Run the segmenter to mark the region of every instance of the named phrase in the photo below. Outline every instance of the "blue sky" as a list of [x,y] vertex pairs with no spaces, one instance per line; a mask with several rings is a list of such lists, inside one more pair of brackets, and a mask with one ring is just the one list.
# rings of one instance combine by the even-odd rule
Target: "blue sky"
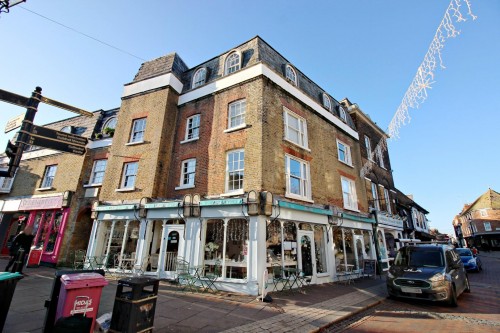
[[[395,0],[275,1],[172,1],[160,0],[142,1],[116,0],[98,1],[28,0],[0,16],[1,43],[0,88],[28,97],[37,85],[42,87],[44,96],[91,111],[118,107],[124,84],[131,82],[142,62],[176,51],[190,68],[259,35],[299,69],[338,100],[347,97],[373,118],[381,128],[386,129],[420,65],[448,5],[448,0],[399,1]],[[447,40],[441,57],[447,69],[435,71],[434,83],[427,99],[419,108],[410,110],[411,122],[400,130],[400,138],[388,142],[395,184],[404,193],[413,194],[415,201],[428,210],[432,226],[443,232],[452,233],[451,221],[466,203],[472,202],[489,188],[500,191],[499,163],[500,101],[497,96],[500,88],[500,0],[470,0],[476,19],[457,24],[462,34]],[[41,104],[34,123],[39,125],[74,116],[69,112]],[[25,109],[0,102],[0,124],[21,113]],[[13,132],[5,135],[1,131],[0,146],[2,150]]]

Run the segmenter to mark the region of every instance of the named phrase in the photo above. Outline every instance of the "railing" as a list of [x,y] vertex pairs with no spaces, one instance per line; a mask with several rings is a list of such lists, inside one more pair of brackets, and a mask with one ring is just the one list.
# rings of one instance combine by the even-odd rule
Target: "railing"
[[177,257],[178,253],[176,252],[166,252],[165,267],[165,271],[176,271]]

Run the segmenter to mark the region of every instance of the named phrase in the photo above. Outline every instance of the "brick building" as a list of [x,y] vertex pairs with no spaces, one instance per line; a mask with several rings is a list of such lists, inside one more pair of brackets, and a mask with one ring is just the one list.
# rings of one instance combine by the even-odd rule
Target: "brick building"
[[[364,259],[374,259],[373,230],[374,219],[369,212],[364,182],[359,176],[361,161],[357,132],[350,115],[338,101],[312,81],[258,36],[191,69],[175,53],[144,63],[132,82],[125,86],[99,202],[94,208],[96,218],[87,253],[112,260],[119,266],[166,278],[175,277],[175,262],[180,256],[194,266],[203,265],[222,271],[217,283],[219,288],[257,294],[262,284],[263,272],[278,264],[285,268],[298,268],[315,283],[333,281],[345,267],[361,268]],[[251,209],[267,201],[268,211]]]
[[[35,146],[28,146],[23,153],[22,161],[13,178],[1,178],[0,203],[1,210],[0,235],[1,253],[6,256],[11,239],[28,225],[33,225],[35,237],[33,245],[42,250],[41,263],[53,266],[69,260],[69,253],[73,250],[87,246],[91,225],[91,204],[96,198],[97,193],[91,196],[82,185],[88,172],[92,169],[92,165],[88,165],[98,150],[88,149],[86,154],[81,156]],[[91,118],[79,116],[45,125],[48,128],[91,138],[109,112],[96,111]],[[91,141],[88,147],[94,146]]]
[[491,249],[498,250],[500,247],[500,193],[489,188],[485,193],[480,196],[471,204],[465,204],[462,210],[454,219],[453,224],[456,236],[461,246],[475,246],[484,250]]

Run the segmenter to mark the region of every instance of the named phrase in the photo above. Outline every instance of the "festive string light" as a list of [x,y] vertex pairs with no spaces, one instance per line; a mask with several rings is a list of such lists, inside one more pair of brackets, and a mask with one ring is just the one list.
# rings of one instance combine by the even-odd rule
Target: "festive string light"
[[[439,25],[436,32],[420,66],[418,68],[415,76],[405,94],[388,127],[388,133],[390,138],[398,138],[400,127],[410,122],[409,108],[417,108],[426,100],[429,90],[434,82],[434,73],[438,64],[442,69],[446,68],[443,64],[441,52],[447,39],[456,37],[461,33],[454,24],[466,21],[466,15],[470,16],[474,20],[478,17],[472,14],[470,0],[451,0],[442,20]],[[373,161],[367,160],[360,171],[362,178],[373,168]],[[374,152],[379,149],[384,153],[387,149],[387,142],[383,137],[376,146]],[[467,8],[467,14],[462,13],[461,8],[465,4]]]

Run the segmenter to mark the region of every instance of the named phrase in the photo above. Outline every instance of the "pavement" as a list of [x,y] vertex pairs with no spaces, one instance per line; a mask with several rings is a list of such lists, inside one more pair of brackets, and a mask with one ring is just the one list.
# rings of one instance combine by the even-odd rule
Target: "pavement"
[[[254,296],[226,292],[202,293],[183,291],[176,285],[167,281],[160,281],[154,323],[154,332],[317,332],[333,323],[347,318],[379,303],[386,298],[385,277],[368,278],[364,277],[349,285],[334,283],[307,286],[302,292],[270,292],[273,301],[269,303],[263,302]],[[4,327],[4,333],[42,332],[46,313],[44,302],[50,298],[56,269],[42,266],[38,268],[24,268],[25,277],[18,281]],[[99,306],[98,317],[106,313],[112,313],[119,277],[107,277],[109,284],[103,288]],[[0,258],[0,267],[6,267],[7,261]]]

